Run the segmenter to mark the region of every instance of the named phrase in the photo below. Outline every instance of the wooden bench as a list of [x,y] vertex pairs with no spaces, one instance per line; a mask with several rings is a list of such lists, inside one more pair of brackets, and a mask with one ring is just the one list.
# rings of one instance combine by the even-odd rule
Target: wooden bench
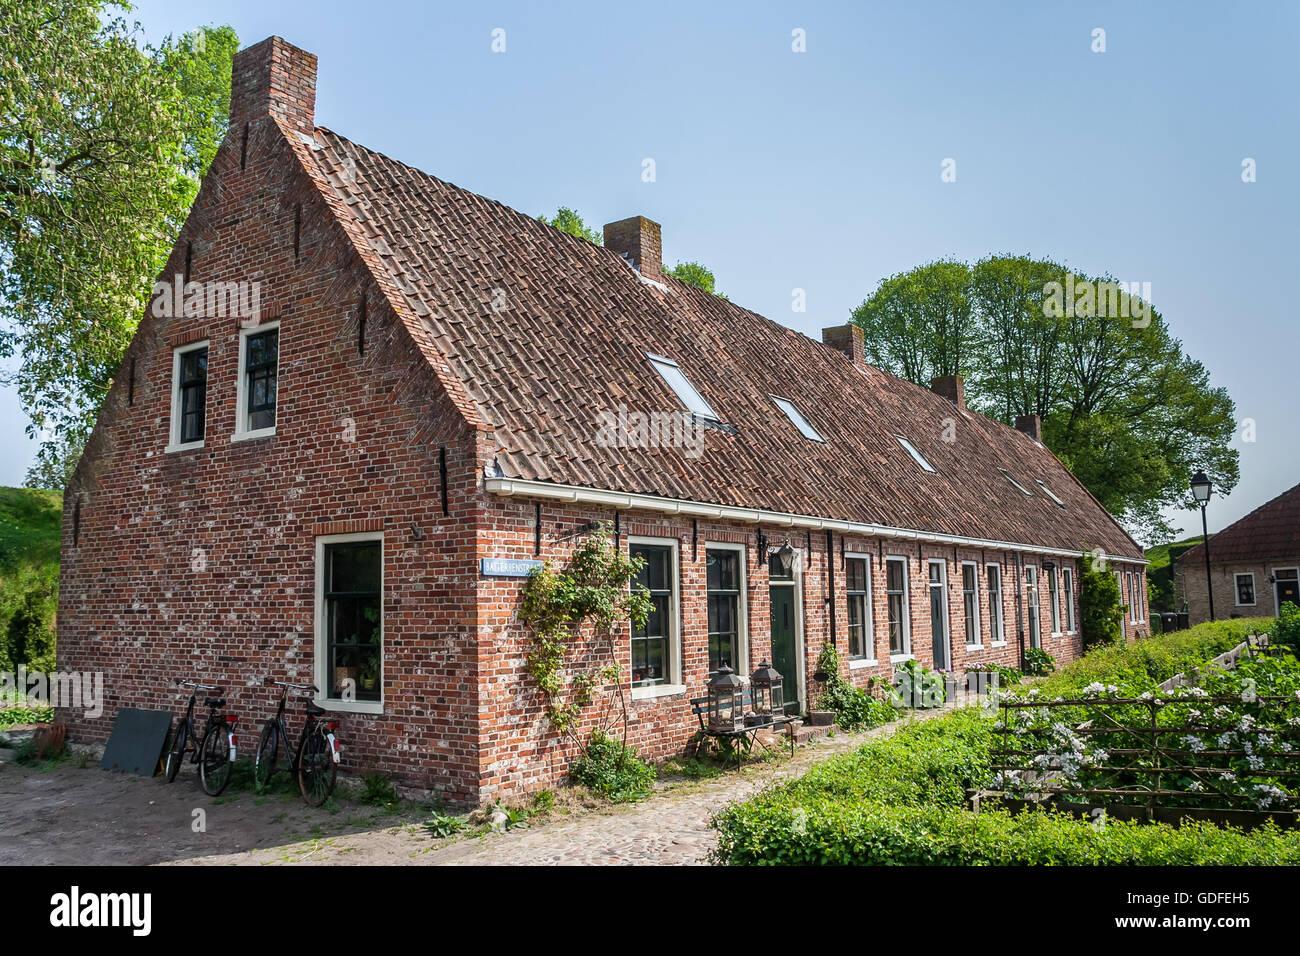
[[[748,724],[736,729],[718,730],[709,728],[707,720],[709,696],[690,699],[690,704],[699,724],[700,732],[706,736],[726,741],[730,750],[733,742],[741,746],[734,747],[738,770],[741,765],[742,751],[749,754],[755,741],[766,749],[770,749],[765,742],[758,737],[760,731],[784,726],[789,740],[791,755],[795,753],[795,738],[793,725],[797,718],[787,714],[764,723]],[[746,689],[742,696],[742,707],[747,709],[753,705],[750,690]]]

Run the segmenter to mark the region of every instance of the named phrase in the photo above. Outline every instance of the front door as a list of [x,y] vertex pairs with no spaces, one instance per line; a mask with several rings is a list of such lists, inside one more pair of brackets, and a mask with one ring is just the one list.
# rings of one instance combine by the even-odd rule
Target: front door
[[787,585],[775,585],[770,587],[772,665],[782,676],[786,712],[796,714],[800,712],[799,692],[800,682],[796,645],[795,602],[794,587]]
[[933,658],[933,665],[936,670],[947,670],[949,666],[949,635],[946,587],[946,571],[944,563],[931,561],[929,565],[929,584]]
[[1300,571],[1293,569],[1282,569],[1275,572],[1276,580],[1275,585],[1277,611],[1280,615],[1282,605],[1289,602],[1300,606]]

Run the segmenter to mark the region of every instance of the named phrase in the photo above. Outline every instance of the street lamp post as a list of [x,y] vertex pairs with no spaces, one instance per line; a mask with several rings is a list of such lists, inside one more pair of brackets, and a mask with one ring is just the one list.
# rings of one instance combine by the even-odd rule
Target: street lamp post
[[1190,485],[1195,499],[1201,509],[1203,529],[1203,547],[1205,554],[1205,561],[1207,581],[1207,593],[1209,601],[1210,620],[1214,622],[1215,618],[1211,572],[1211,565],[1208,538],[1208,530],[1206,518],[1206,506],[1211,495],[1212,487],[1210,479],[1204,472],[1199,470],[1191,479]]

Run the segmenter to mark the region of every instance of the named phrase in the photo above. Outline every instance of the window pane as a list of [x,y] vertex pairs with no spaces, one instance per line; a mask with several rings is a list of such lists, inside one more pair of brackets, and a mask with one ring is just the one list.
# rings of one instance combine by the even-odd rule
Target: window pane
[[357,700],[380,701],[382,684],[382,620],[381,597],[382,552],[380,542],[359,542],[327,545],[325,551],[325,599],[327,659],[330,663],[327,685],[331,696],[339,696],[351,687]]
[[707,588],[714,591],[721,590],[735,591],[739,589],[739,576],[738,572],[739,558],[738,552],[726,550],[709,550],[706,557],[707,569]]
[[866,591],[866,567],[867,563],[865,559],[847,559],[847,586],[850,591]]

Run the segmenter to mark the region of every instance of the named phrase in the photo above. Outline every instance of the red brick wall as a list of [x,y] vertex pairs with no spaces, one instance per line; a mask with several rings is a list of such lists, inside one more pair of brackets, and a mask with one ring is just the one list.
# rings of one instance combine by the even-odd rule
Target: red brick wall
[[[250,124],[246,169],[239,168],[243,129],[231,129],[163,276],[182,271],[190,247],[192,281],[260,281],[263,309],[280,317],[279,399],[275,436],[233,443],[240,320],[228,317],[158,318],[147,314],[111,391],[80,469],[66,492],[57,653],[60,669],[104,671],[107,707],[98,720],[62,711],[74,739],[104,741],[121,706],[176,710],[183,701],[168,682],[178,675],[224,685],[240,724],[240,746],[251,755],[260,723],[273,711],[273,695],[259,683],[266,674],[303,682],[313,681],[315,535],[352,528],[381,529],[384,535],[385,627],[384,715],[344,717],[345,770],[381,766],[411,788],[436,790],[459,802],[476,799],[479,775],[475,539],[481,500],[474,491],[482,455],[463,418],[442,395],[428,365],[374,286],[365,283],[356,256],[273,122],[265,117]],[[173,342],[210,338],[205,446],[198,450],[164,454],[169,432]],[[449,516],[443,517],[438,455],[447,453]],[[359,301],[367,293],[364,358],[359,352]],[[301,703],[290,707],[291,732],[300,725]],[[296,261],[292,236],[297,215],[301,231]],[[135,362],[134,397],[124,372]]]

